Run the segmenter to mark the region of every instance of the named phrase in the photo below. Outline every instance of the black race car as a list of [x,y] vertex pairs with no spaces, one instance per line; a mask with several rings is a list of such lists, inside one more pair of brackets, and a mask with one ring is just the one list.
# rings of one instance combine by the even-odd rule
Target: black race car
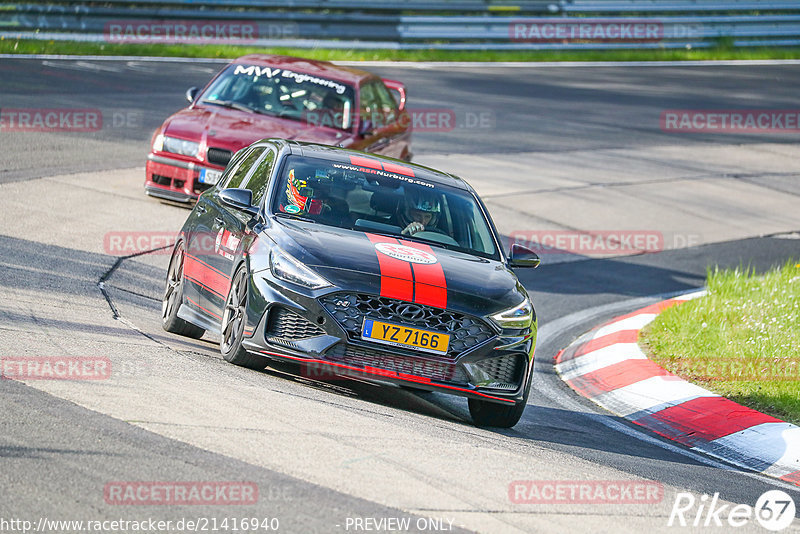
[[510,267],[536,267],[540,261],[534,252],[514,244],[508,258],[483,203],[469,185],[455,176],[399,160],[321,145],[266,139],[236,153],[216,186],[203,193],[183,226],[170,261],[162,309],[162,326],[169,332],[199,338],[207,331],[221,335],[221,353],[228,362],[256,369],[266,367],[270,359],[298,362],[309,372],[363,379],[466,396],[476,425],[510,427],[517,423],[524,409],[531,381],[537,322],[531,300]]

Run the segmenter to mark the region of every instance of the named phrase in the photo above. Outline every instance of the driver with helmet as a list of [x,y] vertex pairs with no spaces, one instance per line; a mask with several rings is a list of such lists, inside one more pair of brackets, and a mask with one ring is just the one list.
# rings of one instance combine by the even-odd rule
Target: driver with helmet
[[434,193],[422,190],[412,190],[407,193],[405,197],[398,207],[398,217],[401,227],[403,227],[402,234],[410,236],[423,231],[438,231],[435,227],[438,221],[441,210],[440,202]]
[[[286,203],[281,206],[281,211],[291,214],[297,214],[312,215],[328,223],[337,226],[345,226],[349,216],[349,207],[346,200],[332,197],[330,189],[330,180],[324,170],[317,170],[313,175],[308,171],[295,173],[295,169],[290,169],[287,177],[286,194]],[[305,174],[309,174],[309,178],[299,178]]]

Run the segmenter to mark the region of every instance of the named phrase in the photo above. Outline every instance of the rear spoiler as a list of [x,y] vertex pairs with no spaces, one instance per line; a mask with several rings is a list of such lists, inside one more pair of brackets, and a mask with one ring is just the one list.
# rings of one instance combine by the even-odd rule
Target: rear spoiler
[[406,104],[406,88],[404,84],[398,81],[389,79],[382,78],[383,82],[393,95],[398,104],[399,111],[405,110]]

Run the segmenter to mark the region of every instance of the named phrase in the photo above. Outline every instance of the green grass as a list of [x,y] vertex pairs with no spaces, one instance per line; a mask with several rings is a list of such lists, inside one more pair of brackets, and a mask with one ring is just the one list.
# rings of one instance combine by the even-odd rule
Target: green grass
[[165,56],[203,58],[233,58],[250,53],[271,53],[300,56],[314,59],[351,61],[366,60],[413,61],[524,61],[528,62],[549,61],[631,61],[737,59],[745,60],[764,59],[800,59],[800,48],[733,48],[722,45],[707,49],[684,49],[577,51],[449,51],[436,49],[434,43],[429,50],[367,50],[337,49],[263,48],[248,46],[212,45],[122,44],[35,40],[0,39],[0,53],[12,54],[105,55],[143,56]]
[[708,271],[709,295],[665,310],[641,335],[640,344],[652,359],[671,372],[744,405],[793,423],[800,424],[800,265],[791,260],[781,267],[758,276],[746,269]]

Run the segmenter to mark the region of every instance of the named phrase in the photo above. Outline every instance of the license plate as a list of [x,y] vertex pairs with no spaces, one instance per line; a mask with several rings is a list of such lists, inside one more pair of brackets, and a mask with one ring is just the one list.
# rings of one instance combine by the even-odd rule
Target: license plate
[[222,173],[219,171],[203,168],[200,172],[199,178],[198,179],[200,183],[208,184],[213,185],[217,183]]
[[449,334],[410,327],[402,325],[365,318],[362,327],[362,339],[379,343],[434,353],[443,355],[447,353],[450,338]]

